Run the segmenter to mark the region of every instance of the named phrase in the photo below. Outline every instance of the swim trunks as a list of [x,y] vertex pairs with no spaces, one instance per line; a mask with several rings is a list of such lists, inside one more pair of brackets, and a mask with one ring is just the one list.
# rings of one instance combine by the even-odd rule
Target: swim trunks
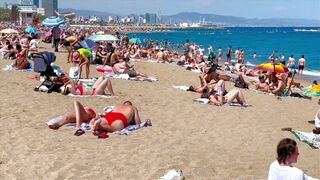
[[123,122],[124,128],[128,126],[128,121],[126,117],[126,116],[121,113],[117,112],[110,112],[106,114],[105,113],[104,117],[110,126],[112,125],[114,121],[119,120],[121,120]]
[[304,65],[299,65],[298,68],[298,70],[304,70]]

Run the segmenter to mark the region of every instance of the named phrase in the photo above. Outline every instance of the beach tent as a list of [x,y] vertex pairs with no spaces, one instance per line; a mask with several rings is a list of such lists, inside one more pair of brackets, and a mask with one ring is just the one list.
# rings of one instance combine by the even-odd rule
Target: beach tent
[[95,42],[100,41],[118,41],[119,39],[112,35],[106,34],[101,35],[98,34],[94,35],[93,35],[87,38]]
[[19,32],[17,30],[13,29],[4,29],[0,31],[0,33],[9,34],[19,34]]
[[48,27],[52,27],[66,23],[65,22],[65,20],[60,18],[61,17],[52,16],[48,18],[47,18],[42,21],[42,25]]
[[25,32],[28,33],[36,33],[39,31],[33,27],[29,27],[25,29]]
[[131,43],[137,44],[141,44],[143,42],[139,39],[141,38],[132,38],[128,41]]

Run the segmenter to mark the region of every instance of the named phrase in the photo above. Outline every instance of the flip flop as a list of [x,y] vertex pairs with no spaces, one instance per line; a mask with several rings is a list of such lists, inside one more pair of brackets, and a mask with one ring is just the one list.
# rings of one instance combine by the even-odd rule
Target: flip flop
[[76,136],[80,136],[86,133],[85,132],[85,131],[81,129],[79,129],[73,134]]

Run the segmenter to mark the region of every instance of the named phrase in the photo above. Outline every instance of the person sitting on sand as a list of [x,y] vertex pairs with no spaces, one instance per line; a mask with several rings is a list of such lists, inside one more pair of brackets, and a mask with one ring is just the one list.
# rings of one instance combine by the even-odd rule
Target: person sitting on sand
[[255,89],[259,91],[265,92],[269,92],[269,86],[266,82],[266,77],[265,75],[261,75],[257,78],[259,79],[259,83],[255,85],[257,86],[256,87]]
[[289,72],[287,76],[287,80],[286,81],[287,87],[286,87],[288,90],[290,85],[292,86],[290,88],[295,87],[301,89],[304,87],[299,83],[293,80],[293,73],[291,72]]
[[293,167],[292,163],[297,163],[299,152],[297,145],[297,143],[293,140],[289,138],[285,138],[280,141],[277,146],[277,160],[276,160],[269,166],[268,180],[319,180],[319,179],[308,176],[301,170],[299,168]]
[[[102,76],[101,76],[94,82],[93,87],[92,89],[86,89],[82,84],[78,84],[73,80],[71,80],[62,87],[61,92],[64,95],[66,95],[70,93],[74,95],[109,95],[114,96],[114,92],[112,87],[111,80]],[[66,86],[70,83],[71,87]]]
[[270,93],[271,93],[278,96],[283,96],[286,88],[286,84],[284,80],[284,74],[282,73],[278,74],[276,74],[276,79],[274,79],[272,83],[269,85],[270,89]]
[[216,84],[215,89],[215,93],[209,96],[209,103],[214,105],[221,106],[227,103],[230,103],[234,101],[235,99],[239,104],[243,105],[246,105],[246,101],[242,92],[238,89],[237,88],[233,89],[226,94],[224,96],[225,88],[225,82],[222,80],[221,80]]
[[115,64],[114,63],[113,69],[112,67],[114,73],[117,74],[122,74],[124,73],[129,75],[129,77],[141,77],[148,78],[148,76],[135,70],[134,71],[133,65],[130,65],[129,62],[129,58],[125,58],[124,61],[119,62]]
[[213,70],[210,75],[211,80],[215,80],[214,84],[215,82],[216,84],[219,80],[230,81],[234,83],[243,84],[243,87],[248,87],[248,83],[246,83],[242,75],[242,74],[238,73],[240,74],[232,74],[231,76],[226,74],[219,74],[214,67]]

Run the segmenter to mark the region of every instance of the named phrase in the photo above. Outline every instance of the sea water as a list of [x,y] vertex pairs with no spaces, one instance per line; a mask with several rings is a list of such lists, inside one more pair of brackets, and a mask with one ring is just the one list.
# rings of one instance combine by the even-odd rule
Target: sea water
[[[198,45],[202,45],[206,50],[210,46],[214,46],[215,54],[220,46],[223,51],[223,59],[226,59],[225,53],[230,44],[233,51],[239,48],[244,50],[246,54],[245,59],[247,65],[257,65],[269,61],[268,58],[274,50],[276,52],[276,56],[280,57],[283,53],[287,64],[290,55],[294,56],[297,65],[298,60],[304,53],[306,61],[306,67],[303,75],[314,76],[320,76],[320,33],[312,32],[295,32],[296,27],[283,27],[279,28],[271,27],[268,28],[264,27],[254,28],[226,28],[222,30],[202,29],[186,29],[174,30],[171,32],[139,33],[129,34],[130,38],[139,38],[143,40],[147,38],[164,42],[166,38],[172,48],[177,48],[177,45],[181,51],[182,50],[181,46],[185,43],[186,39],[188,39]],[[256,58],[252,57],[255,52],[257,54]],[[319,29],[314,27],[311,29]],[[159,44],[160,47],[164,45]]]

